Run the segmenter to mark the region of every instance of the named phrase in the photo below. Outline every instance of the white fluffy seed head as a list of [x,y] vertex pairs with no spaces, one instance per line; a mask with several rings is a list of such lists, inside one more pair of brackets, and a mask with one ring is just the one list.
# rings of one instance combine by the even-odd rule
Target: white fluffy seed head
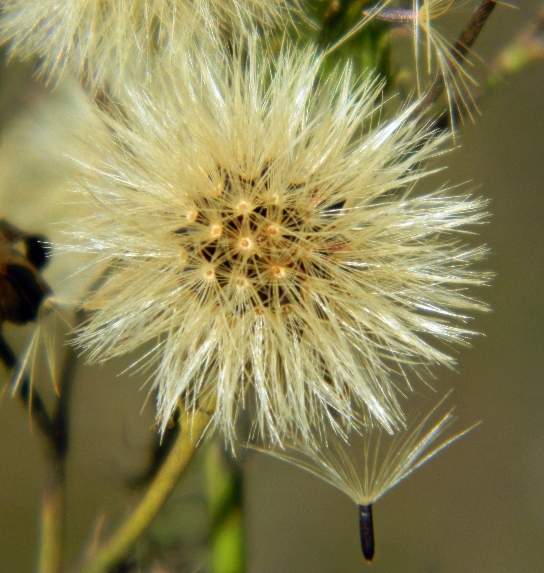
[[93,359],[101,360],[131,351],[157,338],[155,353],[159,420],[163,429],[180,398],[190,410],[206,396],[217,403],[214,420],[228,439],[233,439],[236,417],[246,405],[255,408],[254,429],[280,442],[295,430],[310,440],[313,423],[328,417],[341,427],[351,424],[358,408],[389,431],[404,422],[395,387],[406,371],[452,360],[431,341],[466,342],[465,313],[483,308],[464,289],[484,282],[486,277],[470,267],[485,251],[463,245],[464,229],[482,218],[483,201],[441,190],[420,197],[412,192],[413,185],[430,171],[423,166],[442,142],[411,118],[411,109],[401,110],[386,120],[380,101],[380,86],[371,78],[354,85],[348,69],[319,88],[319,56],[284,49],[273,65],[271,56],[250,42],[245,55],[205,51],[154,85],[156,92],[143,95],[136,89],[118,117],[104,116],[101,134],[92,136],[82,153],[81,194],[94,204],[95,214],[73,232],[73,248],[95,252],[110,269],[103,285],[90,298],[87,308],[95,310],[77,337]]
[[287,21],[294,5],[285,0],[26,0],[5,0],[2,4],[2,13],[0,17],[0,42],[7,42],[11,53],[23,58],[40,58],[40,70],[47,80],[56,83],[66,72],[78,76],[93,90],[103,88],[116,91],[130,75],[146,74],[153,68],[160,68],[163,61],[186,49],[191,45],[201,29],[205,28],[213,35],[224,29],[236,35],[247,34],[257,26],[271,24],[280,20]]

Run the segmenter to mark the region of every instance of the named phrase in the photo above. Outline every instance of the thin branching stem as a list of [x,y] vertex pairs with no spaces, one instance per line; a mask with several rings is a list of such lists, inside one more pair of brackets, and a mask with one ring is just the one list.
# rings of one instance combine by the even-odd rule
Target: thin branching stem
[[[59,396],[51,414],[49,414],[42,398],[32,386],[28,375],[24,373],[18,390],[18,394],[45,439],[45,477],[42,496],[40,547],[38,573],[61,573],[63,565],[63,551],[66,461],[69,441],[69,409],[71,390],[77,359],[76,352],[68,347],[58,388]],[[8,369],[13,370],[17,365],[17,357],[3,336],[0,333],[0,359]]]
[[53,439],[48,442],[50,446],[46,453],[46,473],[42,496],[41,532],[39,562],[39,573],[61,573],[63,568],[64,542],[66,479],[66,461],[69,445],[70,400],[77,362],[77,355],[75,349],[68,347],[58,388],[59,396],[52,414]]
[[64,459],[53,455],[46,458],[45,476],[42,494],[39,559],[38,573],[61,573],[63,568],[63,562],[65,499],[65,476],[66,476]]
[[82,569],[82,573],[106,573],[125,560],[137,541],[147,529],[171,493],[188,466],[194,455],[211,418],[211,413],[198,410],[193,412],[180,414],[180,431],[175,442],[166,459],[140,502],[109,539]]
[[[452,56],[461,64],[465,62],[467,54],[477,39],[489,17],[497,4],[497,0],[482,0],[473,12],[451,51]],[[432,106],[444,92],[446,85],[444,79],[440,73],[437,74],[427,93],[415,110],[414,115],[418,114]]]

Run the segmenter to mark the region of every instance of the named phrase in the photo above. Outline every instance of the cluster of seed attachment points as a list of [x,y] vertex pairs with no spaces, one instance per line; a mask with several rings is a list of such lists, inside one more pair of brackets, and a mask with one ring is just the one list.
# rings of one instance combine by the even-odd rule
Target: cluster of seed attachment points
[[323,205],[316,190],[308,190],[305,183],[289,184],[281,194],[271,189],[268,167],[257,177],[252,179],[219,170],[221,182],[215,186],[213,192],[194,199],[194,205],[184,217],[184,225],[175,231],[187,256],[185,271],[196,272],[202,281],[197,293],[201,298],[212,292],[217,293],[216,285],[229,300],[234,300],[237,312],[253,309],[257,314],[265,309],[289,311],[292,304],[307,299],[312,281],[330,278],[327,268],[335,254],[343,248],[342,241],[327,229],[342,210],[343,202],[332,205]]

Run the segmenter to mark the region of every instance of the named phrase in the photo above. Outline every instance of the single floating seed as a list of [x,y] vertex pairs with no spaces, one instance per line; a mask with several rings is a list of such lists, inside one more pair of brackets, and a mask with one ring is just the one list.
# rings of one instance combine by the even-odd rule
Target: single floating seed
[[374,540],[373,520],[372,515],[372,504],[367,505],[359,505],[359,515],[360,537],[362,552],[367,562],[371,562],[374,556],[375,547]]

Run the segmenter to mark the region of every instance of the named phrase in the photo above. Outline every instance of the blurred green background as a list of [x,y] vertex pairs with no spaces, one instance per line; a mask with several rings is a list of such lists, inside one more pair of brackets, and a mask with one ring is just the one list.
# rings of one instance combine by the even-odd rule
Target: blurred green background
[[[515,77],[483,102],[477,123],[464,126],[439,180],[467,184],[491,200],[492,220],[480,230],[492,251],[486,265],[497,273],[493,286],[481,293],[493,311],[474,320],[474,328],[486,334],[475,341],[472,349],[458,351],[458,371],[435,370],[437,398],[453,387],[460,429],[482,419],[483,424],[385,496],[375,507],[376,558],[368,567],[360,554],[356,507],[342,494],[300,470],[259,454],[250,454],[245,458],[248,573],[353,573],[367,570],[377,573],[536,573],[544,570],[544,69],[541,62]],[[114,521],[133,495],[125,482],[144,465],[153,430],[154,405],[150,402],[142,409],[147,393],[139,377],[115,377],[123,365],[112,361],[103,367],[82,367],[74,393],[73,426],[68,481],[68,559],[73,559],[90,533],[93,520],[105,509]],[[19,403],[5,395],[0,404],[0,572],[27,573],[35,567],[42,468],[39,437]],[[0,96],[0,161],[19,161],[18,168],[0,163],[1,190],[12,184],[13,173],[23,174],[39,198],[31,200],[27,222],[11,196],[4,200],[3,209],[20,213],[14,223],[38,232],[44,193],[54,183],[54,160],[47,157],[47,133],[34,157],[27,147],[13,148],[14,134],[29,127],[34,109],[47,96],[18,66],[3,71]],[[190,567],[179,564],[179,571],[199,571],[201,531],[205,529],[206,515],[198,496],[186,496],[180,490],[166,509],[160,525],[171,543],[183,538]],[[524,1],[519,10],[499,6],[477,42],[477,51],[486,61],[533,17],[540,2]],[[32,166],[43,151],[46,166],[43,186]],[[416,393],[430,394],[424,387],[416,387]],[[63,99],[62,89],[51,97]]]

